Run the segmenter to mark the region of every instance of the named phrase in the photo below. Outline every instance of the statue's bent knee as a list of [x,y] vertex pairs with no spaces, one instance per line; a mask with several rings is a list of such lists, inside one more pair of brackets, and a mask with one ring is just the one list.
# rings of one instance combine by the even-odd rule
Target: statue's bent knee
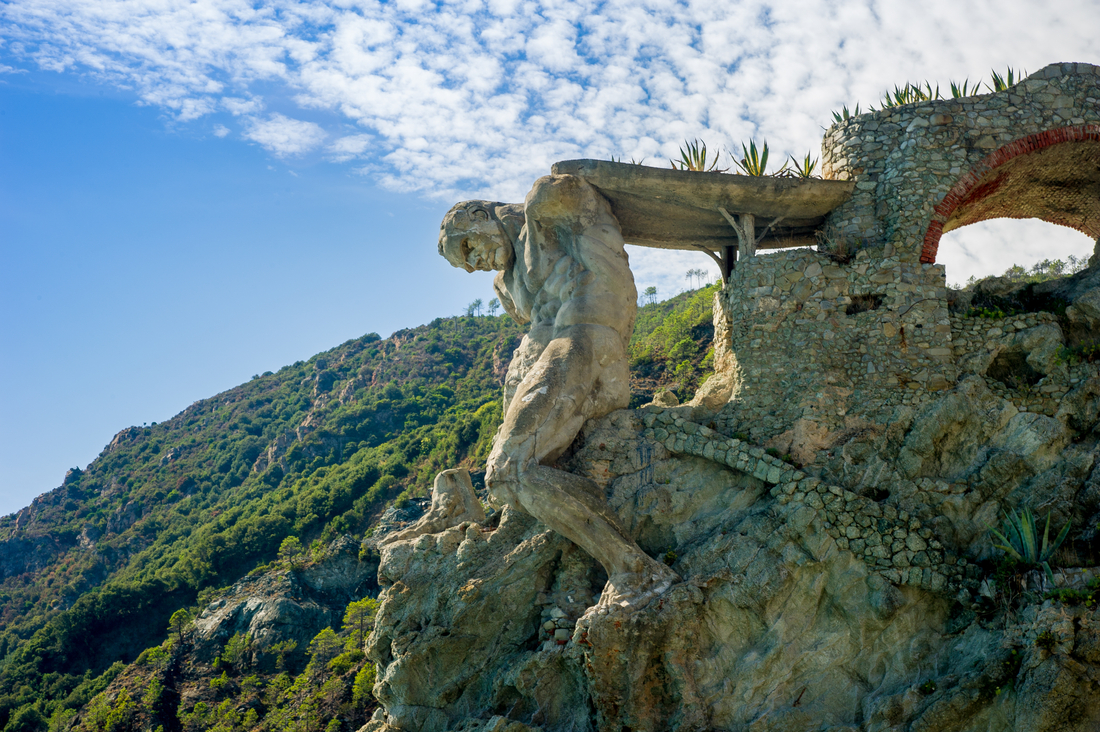
[[516,508],[521,508],[518,494],[520,486],[518,472],[511,467],[509,460],[497,461],[491,457],[486,472],[486,485],[490,493],[496,500]]

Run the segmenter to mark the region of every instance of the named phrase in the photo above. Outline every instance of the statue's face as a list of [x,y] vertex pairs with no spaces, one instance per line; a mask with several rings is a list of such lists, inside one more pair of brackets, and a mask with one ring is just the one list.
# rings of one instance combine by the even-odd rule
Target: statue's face
[[472,272],[476,270],[487,271],[506,269],[511,262],[512,246],[503,228],[498,220],[482,202],[465,202],[455,206],[444,217],[439,237],[439,252],[454,266]]

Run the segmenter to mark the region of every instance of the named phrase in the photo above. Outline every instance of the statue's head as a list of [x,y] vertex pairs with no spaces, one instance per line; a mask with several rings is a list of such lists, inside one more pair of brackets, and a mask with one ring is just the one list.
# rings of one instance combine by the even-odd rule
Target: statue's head
[[504,270],[511,265],[514,255],[512,242],[497,214],[497,209],[508,205],[484,201],[467,201],[454,206],[444,217],[439,236],[439,252],[454,266],[470,272],[477,270],[485,271]]

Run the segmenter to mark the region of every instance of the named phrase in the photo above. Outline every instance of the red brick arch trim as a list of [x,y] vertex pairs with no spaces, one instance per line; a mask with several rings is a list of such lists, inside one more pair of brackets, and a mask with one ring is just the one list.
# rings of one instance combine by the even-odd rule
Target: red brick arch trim
[[1053,129],[1020,138],[1000,148],[977,163],[960,178],[934,209],[933,215],[923,240],[920,261],[924,263],[935,263],[937,255],[939,241],[942,235],[944,226],[954,212],[987,173],[1011,159],[1060,143],[1082,141],[1100,141],[1100,125],[1084,124]]

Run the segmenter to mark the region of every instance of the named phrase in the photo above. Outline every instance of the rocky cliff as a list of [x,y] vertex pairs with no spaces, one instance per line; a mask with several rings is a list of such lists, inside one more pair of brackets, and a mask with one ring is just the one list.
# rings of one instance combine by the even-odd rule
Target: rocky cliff
[[[731,279],[716,305],[718,384],[691,404],[623,410],[589,423],[559,466],[595,480],[643,550],[670,563],[684,581],[638,612],[590,611],[605,580],[598,563],[533,519],[511,511],[383,546],[379,577],[382,605],[366,653],[379,666],[375,693],[382,706],[364,730],[727,730],[801,732],[811,730],[1095,730],[1100,728],[1100,627],[1092,581],[1098,564],[1100,371],[1084,346],[1098,330],[1092,314],[1097,269],[1042,288],[1060,307],[1027,312],[1026,294],[1001,286],[998,297],[1019,307],[975,312],[969,304],[990,286],[948,295],[941,268],[863,255],[847,263],[802,249],[750,259]],[[988,536],[1006,513],[1027,507],[1069,531],[1051,578],[1005,561]]]

